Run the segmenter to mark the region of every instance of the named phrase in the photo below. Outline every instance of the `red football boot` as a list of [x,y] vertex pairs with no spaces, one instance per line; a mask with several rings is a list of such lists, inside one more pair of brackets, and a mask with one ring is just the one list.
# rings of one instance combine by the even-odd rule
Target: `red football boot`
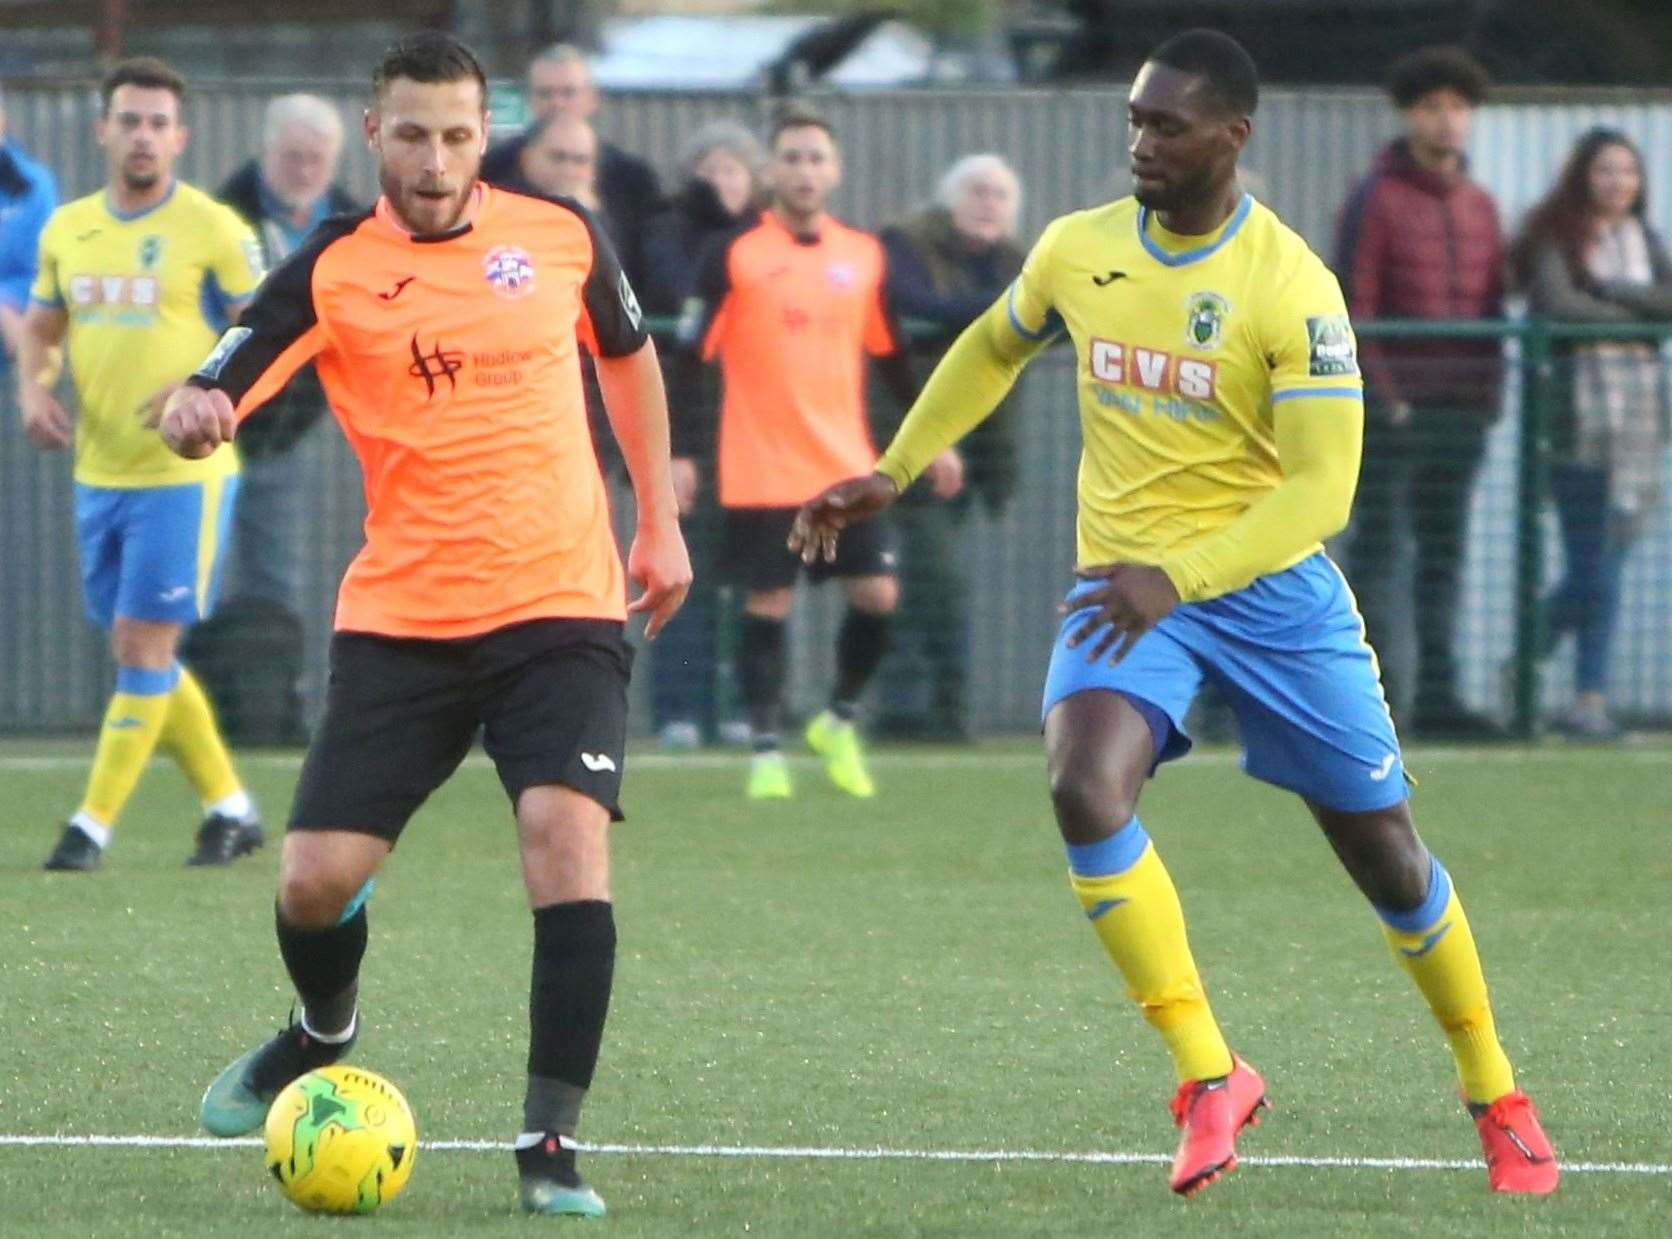
[[1488,1106],[1469,1104],[1468,1108],[1475,1120],[1487,1165],[1490,1188],[1495,1192],[1546,1195],[1555,1191],[1559,1180],[1559,1168],[1554,1151],[1542,1128],[1534,1104],[1524,1092],[1514,1091],[1500,1098]]
[[1235,1137],[1244,1126],[1260,1124],[1259,1111],[1268,1106],[1263,1078],[1240,1057],[1233,1055],[1233,1072],[1221,1082],[1210,1084],[1198,1080],[1182,1083],[1169,1106],[1176,1122],[1184,1133],[1171,1171],[1170,1187],[1181,1195],[1190,1196],[1236,1167]]

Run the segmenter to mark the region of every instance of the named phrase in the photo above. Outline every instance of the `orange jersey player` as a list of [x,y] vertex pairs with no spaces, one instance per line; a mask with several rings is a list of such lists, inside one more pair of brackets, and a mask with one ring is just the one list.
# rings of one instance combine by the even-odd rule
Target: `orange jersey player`
[[[228,1065],[205,1092],[200,1115],[210,1132],[228,1137],[259,1128],[275,1093],[297,1075],[346,1055],[358,1032],[358,968],[368,938],[365,902],[375,874],[415,809],[457,768],[479,730],[514,808],[534,928],[531,1033],[522,1133],[515,1144],[523,1207],[534,1213],[600,1215],[605,1206],[575,1169],[575,1126],[597,1060],[612,980],[616,929],[609,897],[608,832],[625,764],[628,611],[648,611],[650,637],[678,610],[691,576],[677,523],[661,375],[632,292],[607,242],[580,206],[493,189],[477,180],[487,123],[483,72],[471,51],[444,35],[421,35],[394,47],[377,70],[366,132],[379,161],[383,196],[369,214],[328,221],[272,275],[242,319],[163,412],[161,428],[169,445],[186,457],[210,452],[310,359],[364,471],[367,539],[341,584],[326,711],[304,763],[283,852],[276,919],[281,952],[302,1002],[302,1019]],[[591,351],[638,501],[639,526],[626,570],[645,590],[629,607],[603,484],[587,427],[577,360],[580,348]]]

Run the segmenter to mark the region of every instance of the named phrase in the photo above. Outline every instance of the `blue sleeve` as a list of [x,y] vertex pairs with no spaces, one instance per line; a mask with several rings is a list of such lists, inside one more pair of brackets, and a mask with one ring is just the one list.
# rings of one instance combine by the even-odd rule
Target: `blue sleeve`
[[40,235],[57,204],[56,187],[51,175],[43,171],[24,203],[6,224],[4,237],[0,244],[0,302],[21,313],[28,303],[30,287],[36,275]]

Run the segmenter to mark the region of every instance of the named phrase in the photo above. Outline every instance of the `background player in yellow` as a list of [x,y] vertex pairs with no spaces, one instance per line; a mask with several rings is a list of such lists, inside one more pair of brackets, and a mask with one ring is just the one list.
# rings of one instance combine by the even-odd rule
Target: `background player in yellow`
[[1181,1081],[1170,1107],[1183,1134],[1170,1179],[1173,1190],[1190,1195],[1236,1165],[1235,1136],[1266,1104],[1263,1078],[1227,1047],[1190,953],[1177,891],[1134,810],[1146,777],[1191,747],[1182,722],[1203,679],[1213,679],[1237,713],[1248,773],[1299,794],[1382,921],[1388,942],[1448,1037],[1496,1191],[1547,1193],[1557,1185],[1556,1157],[1499,1044],[1472,934],[1447,872],[1414,831],[1397,740],[1355,604],[1320,543],[1347,523],[1359,462],[1363,416],[1354,340],[1338,284],[1301,240],[1238,186],[1237,164],[1257,101],[1257,74],[1246,52],[1226,35],[1198,29],[1163,43],[1136,76],[1128,108],[1135,196],[1057,220],[1046,229],[1015,284],[953,345],[872,475],[836,485],[802,509],[791,540],[807,558],[833,555],[840,528],[885,509],[931,459],[989,413],[1034,353],[1065,330],[1075,351],[1084,446],[1079,475],[1077,575],[1048,672],[1043,709],[1052,798],[1076,897],[1147,1021],[1163,1036]]
[[[185,84],[169,65],[141,58],[116,65],[102,85],[102,113],[95,130],[106,157],[106,187],[56,210],[42,233],[40,263],[19,351],[19,394],[26,433],[44,451],[74,446],[77,532],[86,605],[91,618],[110,630],[117,675],[85,795],[45,865],[54,871],[97,868],[118,815],[159,741],[177,761],[203,802],[204,816],[190,864],[224,864],[261,845],[262,835],[253,804],[236,775],[203,691],[174,658],[183,628],[205,615],[214,593],[217,560],[235,501],[238,463],[230,446],[199,462],[174,456],[147,423],[168,393],[197,366],[255,289],[263,274],[256,238],[231,210],[173,176],[188,135],[180,114]],[[77,397],[75,417],[54,397],[58,351],[65,342]]]

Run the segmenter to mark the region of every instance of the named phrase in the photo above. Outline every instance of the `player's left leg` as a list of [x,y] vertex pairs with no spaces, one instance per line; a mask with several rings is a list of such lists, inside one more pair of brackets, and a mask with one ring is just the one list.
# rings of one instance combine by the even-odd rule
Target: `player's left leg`
[[1413,979],[1451,1045],[1466,1105],[1477,1123],[1494,1191],[1545,1194],[1555,1189],[1559,1175],[1555,1155],[1527,1095],[1516,1089],[1511,1066],[1498,1039],[1480,959],[1467,917],[1447,871],[1417,837],[1406,800],[1384,809],[1356,812],[1337,810],[1309,799],[1308,805],[1349,875],[1375,908],[1396,961]]
[[810,722],[805,736],[810,747],[824,758],[828,775],[836,787],[858,798],[874,796],[875,786],[865,761],[857,723],[860,699],[888,650],[891,627],[900,596],[895,554],[887,526],[873,519],[845,530],[833,565],[813,565],[808,574],[815,581],[831,576],[841,579],[848,605],[838,636],[836,677],[828,707]]
[[611,992],[617,935],[609,886],[608,827],[619,816],[618,797],[625,757],[627,692],[631,655],[618,624],[589,621],[547,621],[492,635],[483,645],[483,740],[515,809],[524,878],[535,927],[529,1009],[531,1030],[523,1123],[516,1144],[523,1207],[535,1213],[602,1216],[605,1205],[577,1174],[575,1140],[582,1104],[594,1078]]
[[1414,979],[1452,1043],[1466,1099],[1479,1118],[1490,1112],[1495,1131],[1515,1130],[1528,1146],[1520,1167],[1510,1167],[1499,1154],[1513,1147],[1507,1135],[1502,1149],[1487,1143],[1495,1189],[1545,1192],[1555,1187],[1556,1166],[1524,1096],[1516,1092],[1509,1065],[1498,1042],[1474,940],[1448,874],[1418,838],[1410,817],[1400,747],[1381,689],[1375,655],[1363,639],[1363,626],[1339,572],[1322,554],[1199,609],[1201,650],[1239,717],[1247,771],[1256,778],[1297,792],[1309,805],[1348,872],[1376,909],[1397,959]]
[[602,1216],[604,1201],[581,1179],[576,1166],[576,1134],[583,1102],[593,1080],[611,995],[617,933],[609,891],[608,809],[582,793],[565,786],[545,785],[528,788],[517,801],[517,821],[525,884],[534,921],[534,947],[529,1006],[531,1030],[522,1129],[515,1142],[523,1207],[533,1213]]

